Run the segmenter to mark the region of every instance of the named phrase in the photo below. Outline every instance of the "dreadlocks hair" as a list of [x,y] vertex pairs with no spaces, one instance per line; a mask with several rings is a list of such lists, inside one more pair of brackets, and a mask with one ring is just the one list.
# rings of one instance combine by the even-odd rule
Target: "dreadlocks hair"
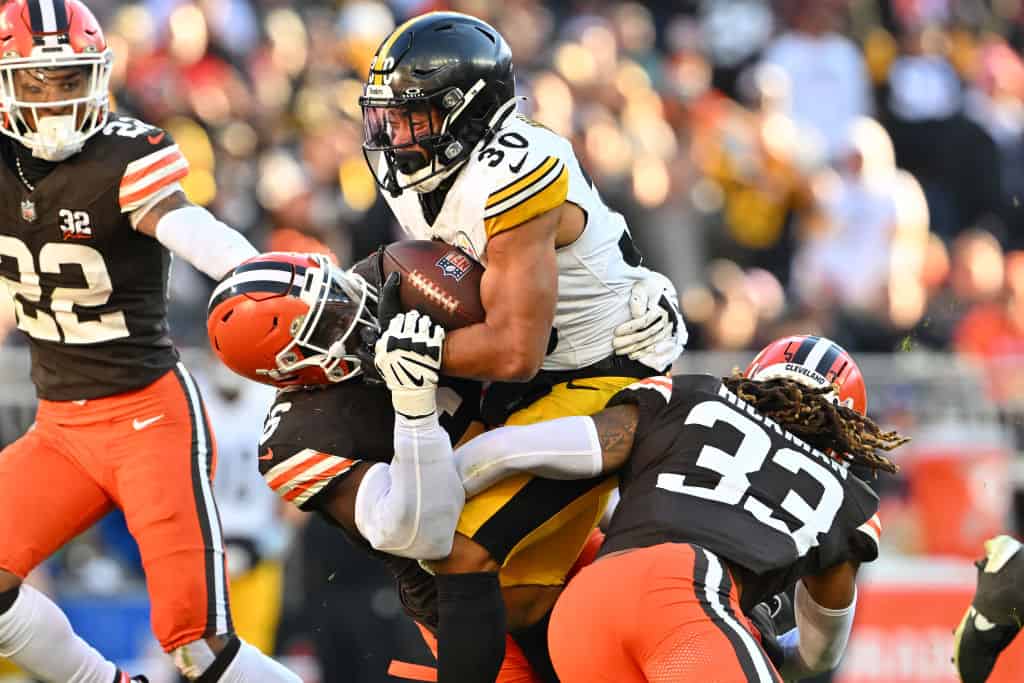
[[811,388],[789,379],[753,380],[743,377],[738,371],[723,379],[723,385],[762,414],[776,422],[785,429],[819,450],[830,451],[837,457],[856,465],[861,465],[891,473],[898,472],[898,465],[877,451],[890,451],[911,440],[895,431],[885,432],[871,419],[847,407],[829,400],[826,395],[836,391],[834,386]]

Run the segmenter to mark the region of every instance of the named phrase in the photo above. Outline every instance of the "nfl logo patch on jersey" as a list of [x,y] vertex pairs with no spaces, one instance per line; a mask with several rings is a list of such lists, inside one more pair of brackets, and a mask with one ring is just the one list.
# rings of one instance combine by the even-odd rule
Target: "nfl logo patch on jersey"
[[24,220],[28,222],[33,222],[37,219],[37,215],[34,202],[27,199],[21,202],[21,213]]
[[450,277],[460,282],[472,269],[474,262],[466,255],[456,250],[452,250],[440,258],[435,265],[440,268],[444,277]]

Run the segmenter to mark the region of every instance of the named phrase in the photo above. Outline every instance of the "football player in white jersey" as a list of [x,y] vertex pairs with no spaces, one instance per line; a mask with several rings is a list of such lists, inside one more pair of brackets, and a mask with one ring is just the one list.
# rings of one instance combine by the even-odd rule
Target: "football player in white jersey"
[[[411,18],[393,31],[378,48],[361,99],[365,131],[364,150],[368,164],[402,228],[414,239],[439,239],[461,248],[487,266],[480,289],[487,320],[449,333],[444,340],[443,373],[492,381],[483,408],[488,424],[520,424],[599,411],[614,394],[637,379],[667,371],[687,339],[673,286],[667,279],[644,268],[622,216],[609,209],[581,167],[568,140],[517,113],[511,51],[502,36],[490,25],[463,13],[437,12]],[[496,595],[499,583],[504,590],[508,626],[536,667],[554,675],[544,660],[547,616],[567,573],[604,510],[614,480],[598,479],[572,484],[522,477],[509,478],[465,505],[456,542],[473,550],[435,568],[448,577],[439,586],[441,604],[448,600],[477,601],[476,618],[440,625],[439,667],[466,682],[494,664],[473,660],[474,652],[451,652],[449,643],[500,642],[501,630],[480,628],[505,609]],[[476,655],[492,648],[474,647]]]

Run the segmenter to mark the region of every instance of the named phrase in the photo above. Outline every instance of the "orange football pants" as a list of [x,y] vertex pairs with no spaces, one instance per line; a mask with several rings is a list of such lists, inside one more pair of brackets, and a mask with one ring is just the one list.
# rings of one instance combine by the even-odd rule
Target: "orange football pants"
[[[534,674],[522,651],[512,638],[507,635],[505,657],[495,683],[540,683],[540,679]],[[390,675],[409,680],[424,681],[437,681],[437,668],[413,665],[403,662],[393,660],[388,671]],[[437,641],[435,636],[423,626],[416,622],[423,638],[436,659],[437,655]]]
[[630,683],[641,682],[674,683],[690,681],[702,683],[781,683],[781,678],[760,646],[758,632],[740,611],[738,594],[727,569],[715,555],[699,547],[686,544],[668,543],[606,556],[585,568],[570,582],[554,608],[549,633],[549,644],[555,669],[563,683]]
[[22,578],[77,534],[83,532],[115,506],[123,509],[129,530],[139,545],[150,598],[152,629],[166,651],[205,637],[232,632],[220,522],[211,491],[216,458],[215,442],[197,387],[181,363],[144,388],[100,399],[59,402],[40,400],[34,426],[0,453],[0,568]]
[[[539,679],[533,671],[521,649],[510,635],[506,637],[506,651],[502,666],[495,683],[539,683]],[[388,673],[393,676],[409,680],[434,682],[438,680],[436,668],[412,664],[393,659]],[[576,563],[569,572],[567,579],[570,579],[584,567],[592,563],[604,539],[604,534],[598,529],[593,529]],[[417,622],[421,635],[436,659],[437,655],[437,639],[431,632]]]

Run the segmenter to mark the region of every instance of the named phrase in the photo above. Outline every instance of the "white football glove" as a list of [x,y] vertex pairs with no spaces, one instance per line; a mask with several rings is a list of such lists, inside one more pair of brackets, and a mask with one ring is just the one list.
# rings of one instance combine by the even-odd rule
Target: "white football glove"
[[678,295],[672,282],[664,275],[651,271],[647,278],[634,284],[630,298],[630,311],[633,318],[614,329],[613,346],[617,355],[623,355],[640,362],[660,373],[668,370],[681,353],[689,336],[679,308]]
[[376,342],[374,362],[377,369],[391,391],[393,406],[396,412],[410,418],[423,417],[436,412],[436,391],[442,359],[445,330],[428,317],[414,310],[395,315],[387,328]]

